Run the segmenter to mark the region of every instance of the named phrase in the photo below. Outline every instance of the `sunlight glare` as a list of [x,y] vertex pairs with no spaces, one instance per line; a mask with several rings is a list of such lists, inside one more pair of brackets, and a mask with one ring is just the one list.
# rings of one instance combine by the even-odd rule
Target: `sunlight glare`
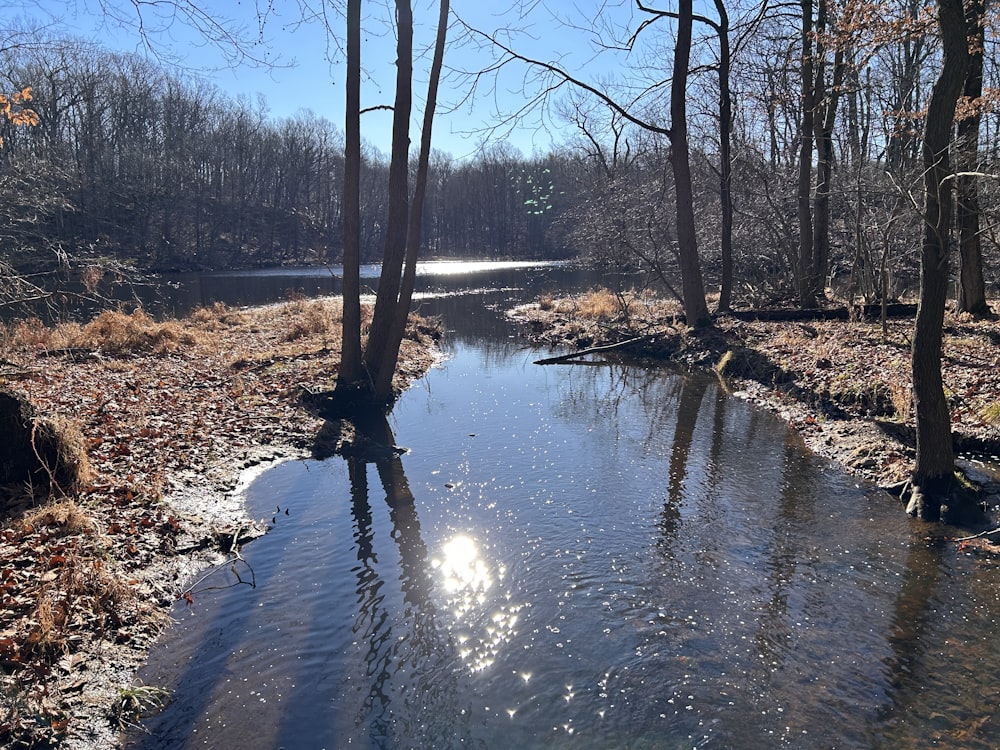
[[[491,567],[481,556],[475,540],[465,535],[457,535],[444,544],[438,557],[432,559],[431,564],[440,576],[443,591],[447,597],[447,607],[456,620],[458,654],[472,671],[480,671],[492,666],[503,645],[510,642],[521,607],[503,604],[498,611],[493,611],[490,605],[497,577]],[[470,639],[469,632],[479,633]],[[502,565],[499,578],[503,578]]]
[[470,595],[486,592],[493,586],[493,579],[487,566],[480,556],[475,542],[467,536],[458,535],[447,542],[442,549],[443,559],[438,563],[444,579],[445,590],[451,594],[466,592]]

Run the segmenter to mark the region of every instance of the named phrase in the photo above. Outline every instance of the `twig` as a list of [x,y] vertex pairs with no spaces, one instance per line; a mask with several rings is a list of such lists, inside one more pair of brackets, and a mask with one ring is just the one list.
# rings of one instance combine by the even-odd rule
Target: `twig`
[[36,437],[38,425],[38,419],[32,421],[30,440],[32,450],[37,460],[48,476],[50,484],[49,490],[51,494],[55,494],[56,490],[63,495],[67,494],[61,487],[56,479],[53,469],[48,464],[42,457],[38,449],[36,442]]
[[985,531],[974,535],[958,538],[951,540],[957,542],[962,542],[971,540],[991,535],[1000,533],[1000,528]]
[[[247,585],[254,589],[256,588],[255,573],[252,567],[241,554],[238,543],[243,528],[241,524],[233,535],[229,553],[233,557],[213,567],[190,586],[186,588],[178,598],[185,598],[190,603],[194,594],[214,590],[221,590],[241,585]],[[236,582],[228,585],[198,587],[210,577],[227,566],[236,578]],[[242,562],[248,569],[250,573],[250,580],[243,580],[236,568],[236,562]]]

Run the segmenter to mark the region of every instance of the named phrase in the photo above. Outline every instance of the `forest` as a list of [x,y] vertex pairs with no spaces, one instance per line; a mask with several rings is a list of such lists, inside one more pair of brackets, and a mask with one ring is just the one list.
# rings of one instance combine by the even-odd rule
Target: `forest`
[[[726,272],[737,280],[730,290],[739,304],[758,304],[796,295],[805,231],[816,289],[848,290],[870,303],[915,287],[921,232],[922,135],[927,103],[943,52],[933,10],[916,3],[821,3],[767,5],[696,20],[686,93],[688,137],[698,252],[708,287],[717,289]],[[29,91],[37,126],[3,123],[0,182],[0,257],[21,273],[86,272],[106,262],[144,271],[224,269],[339,262],[342,254],[344,142],[343,128],[304,109],[292,118],[275,120],[263,98],[232,97],[208,80],[137,54],[114,53],[83,39],[10,29],[2,51],[0,91]],[[485,142],[470,159],[432,151],[423,212],[422,257],[577,258],[603,264],[644,268],[670,287],[677,283],[678,231],[668,129],[656,125],[669,119],[667,95],[644,97],[641,110],[610,106],[628,97],[629,81],[593,94],[575,86],[549,105],[565,138],[549,152],[525,155],[503,141]],[[956,117],[959,206],[954,227],[972,212],[980,223],[968,239],[979,246],[987,281],[995,281],[997,246],[995,229],[996,181],[990,177],[1000,149],[1000,114],[995,107],[998,76],[990,14],[983,8],[973,71],[966,81]],[[360,188],[362,261],[377,261],[384,241],[388,162],[384,145],[364,140]],[[635,79],[655,80],[660,71],[643,68]],[[724,73],[729,96],[728,113],[719,90]]]

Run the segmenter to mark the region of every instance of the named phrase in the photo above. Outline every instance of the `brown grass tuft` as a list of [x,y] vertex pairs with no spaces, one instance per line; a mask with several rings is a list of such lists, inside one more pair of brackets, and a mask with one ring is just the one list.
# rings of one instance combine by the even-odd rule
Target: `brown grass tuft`
[[28,640],[34,650],[40,653],[54,655],[65,649],[72,632],[84,624],[97,632],[116,629],[125,623],[136,623],[142,614],[152,614],[153,605],[143,603],[129,584],[108,570],[102,560],[89,558],[76,554],[71,554],[53,563],[53,569],[59,572],[54,580],[40,589],[32,619],[34,626]]
[[586,319],[601,320],[613,318],[628,310],[627,301],[623,306],[623,300],[607,289],[595,289],[576,299],[577,306],[576,311],[577,315]]
[[608,320],[634,317],[643,305],[639,302],[637,293],[633,291],[616,293],[606,288],[600,288],[591,290],[584,294],[561,300],[554,303],[556,311],[589,320]]
[[56,654],[65,648],[67,641],[66,625],[69,613],[65,599],[55,587],[47,587],[39,592],[33,619],[34,627],[29,636],[28,642],[36,653],[47,654]]
[[92,479],[92,472],[86,449],[86,440],[78,423],[71,419],[63,417],[44,417],[38,420],[36,431],[43,433],[43,440],[55,449],[55,466],[46,467],[51,479],[56,486],[52,490],[60,490],[66,494],[74,494],[84,488]]
[[221,302],[216,302],[210,306],[197,308],[187,316],[187,321],[197,328],[202,330],[214,332],[245,323],[247,319],[245,314],[233,309]]
[[297,300],[287,304],[286,311],[291,319],[282,340],[287,342],[315,335],[324,335],[336,331],[341,321],[341,311],[338,305],[326,300],[317,300],[310,302]]
[[91,516],[72,499],[66,498],[52,501],[30,511],[21,518],[21,524],[25,527],[51,527],[57,530],[60,535],[72,535],[89,533],[94,530],[94,522]]
[[986,424],[996,427],[1000,427],[1000,402],[994,402],[984,407],[980,413],[980,416]]
[[35,350],[51,348],[53,330],[49,328],[38,318],[30,318],[12,323],[3,327],[3,340],[4,348],[10,350]]
[[185,330],[176,320],[158,324],[140,309],[128,315],[119,311],[104,311],[83,328],[74,344],[79,347],[96,349],[113,354],[126,354],[132,352],[150,352],[161,354],[175,351],[183,346],[193,346],[199,341],[193,333]]
[[895,413],[899,420],[903,422],[908,422],[911,416],[913,399],[912,392],[909,382],[904,383],[895,381],[891,381],[888,385],[891,399]]

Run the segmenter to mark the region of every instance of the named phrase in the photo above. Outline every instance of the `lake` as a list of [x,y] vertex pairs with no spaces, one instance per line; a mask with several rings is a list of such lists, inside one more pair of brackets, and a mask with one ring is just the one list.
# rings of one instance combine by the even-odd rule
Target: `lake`
[[[444,316],[446,361],[405,393],[383,426],[408,453],[369,464],[340,458],[288,462],[265,471],[247,490],[247,508],[273,528],[243,551],[255,588],[222,573],[201,585],[192,606],[175,605],[175,619],[139,679],[173,691],[173,700],[128,742],[133,748],[852,748],[995,747],[998,741],[1000,574],[995,566],[926,539],[936,528],[907,519],[895,501],[809,454],[785,424],[729,395],[718,380],[623,364],[544,366],[503,314],[509,307],[542,291],[583,289],[597,282],[594,275],[568,267],[526,265],[426,271],[421,282],[421,312]],[[304,287],[316,280],[303,274],[231,276],[235,289],[267,284],[275,295],[294,277]]]

